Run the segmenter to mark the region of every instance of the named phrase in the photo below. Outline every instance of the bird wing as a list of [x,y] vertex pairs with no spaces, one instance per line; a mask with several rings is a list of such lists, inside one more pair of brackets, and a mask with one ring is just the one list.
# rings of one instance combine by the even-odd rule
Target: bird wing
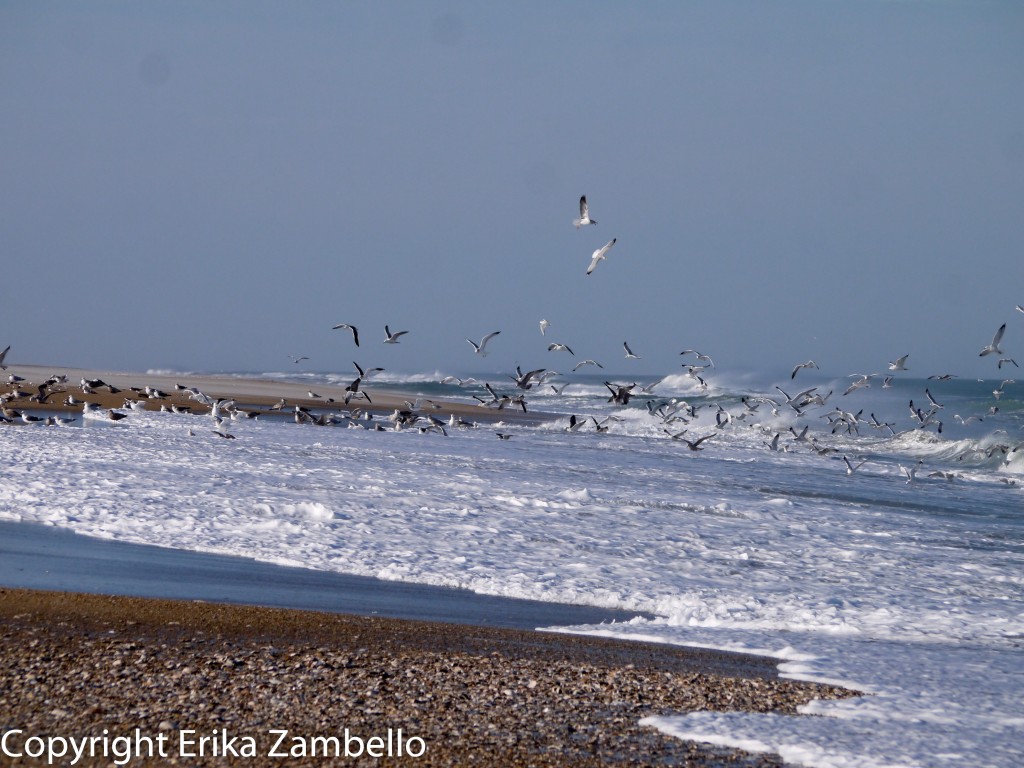
[[616,242],[618,238],[614,238],[599,249],[594,252],[593,256],[603,258],[611,248]]
[[586,195],[580,197],[580,219],[588,219],[588,205],[586,199]]
[[484,336],[479,346],[481,348],[485,347],[489,340],[500,333],[500,331],[496,331],[488,334]]
[[992,343],[992,347],[997,347],[999,344],[1002,338],[1006,328],[1006,323],[1003,323],[994,335]]

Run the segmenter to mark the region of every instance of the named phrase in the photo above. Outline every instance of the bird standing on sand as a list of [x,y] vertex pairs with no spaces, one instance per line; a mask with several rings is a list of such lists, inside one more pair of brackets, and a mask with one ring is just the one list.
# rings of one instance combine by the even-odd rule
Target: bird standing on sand
[[388,324],[385,327],[386,334],[386,338],[384,343],[389,344],[399,343],[399,337],[408,333],[408,331],[399,331],[392,333],[390,330]]
[[581,197],[579,202],[580,214],[579,218],[573,220],[574,226],[578,229],[583,226],[590,225],[595,225],[599,222],[590,218],[588,204],[585,195]]
[[591,274],[594,270],[599,262],[605,259],[608,252],[617,241],[617,237],[613,239],[600,248],[593,252],[591,262],[587,270],[586,274]]
[[332,330],[343,329],[348,329],[352,334],[355,345],[359,348],[359,343],[358,330],[355,326],[344,323],[332,326]]

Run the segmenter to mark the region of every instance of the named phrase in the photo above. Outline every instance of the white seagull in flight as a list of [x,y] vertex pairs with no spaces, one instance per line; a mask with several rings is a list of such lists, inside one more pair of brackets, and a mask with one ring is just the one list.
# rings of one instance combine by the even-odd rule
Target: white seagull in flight
[[551,343],[548,347],[548,351],[567,351],[574,356],[574,352],[567,345],[559,343]]
[[633,353],[629,346],[627,342],[624,342],[623,347],[624,345],[625,355],[626,359],[640,359],[640,356]]
[[484,336],[479,344],[467,338],[466,341],[472,345],[475,353],[481,356],[487,356],[486,345],[492,338],[500,333],[500,331],[495,331]]
[[408,331],[398,331],[394,333],[391,332],[387,324],[385,327],[386,334],[386,338],[384,343],[390,344],[399,343],[399,337],[408,333]]
[[607,253],[616,242],[618,238],[613,238],[613,239],[600,248],[594,251],[592,255],[592,259],[586,274],[591,274],[596,267],[598,263],[606,258]]
[[793,370],[791,374],[791,379],[795,379],[795,377],[800,370],[806,368],[812,368],[819,369],[818,365],[812,360],[808,360],[807,362],[796,365]]
[[573,224],[577,229],[583,226],[594,224],[595,226],[598,222],[590,218],[586,195],[580,197],[579,205],[580,209],[580,214],[579,218],[573,220]]
[[352,334],[355,345],[358,347],[360,346],[359,341],[358,333],[358,329],[353,325],[342,323],[337,325],[332,326],[332,330],[343,329],[348,329]]
[[540,331],[542,335],[546,335],[546,329],[550,326],[550,322],[544,318],[539,321]]
[[1006,323],[1003,323],[995,334],[991,343],[980,351],[979,356],[984,356],[995,353],[1000,355],[1004,352],[1000,349],[999,345],[1006,328]]
[[908,370],[905,366],[907,360],[910,354],[908,353],[889,363],[888,366],[888,370],[893,371],[904,371]]

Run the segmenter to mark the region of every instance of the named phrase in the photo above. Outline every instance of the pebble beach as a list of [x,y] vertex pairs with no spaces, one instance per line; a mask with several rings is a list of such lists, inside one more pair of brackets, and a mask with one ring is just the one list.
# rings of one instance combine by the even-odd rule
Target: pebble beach
[[[1,589],[0,600],[0,727],[6,734],[4,762],[10,765],[45,765],[47,756],[27,757],[46,744],[54,753],[68,751],[53,764],[92,766],[154,764],[199,766],[328,765],[517,766],[778,765],[776,758],[675,740],[637,723],[644,716],[666,712],[725,710],[792,713],[809,699],[841,697],[842,689],[777,679],[772,662],[755,657],[554,634],[208,603]],[[95,754],[82,754],[75,762],[74,740],[89,737]]]

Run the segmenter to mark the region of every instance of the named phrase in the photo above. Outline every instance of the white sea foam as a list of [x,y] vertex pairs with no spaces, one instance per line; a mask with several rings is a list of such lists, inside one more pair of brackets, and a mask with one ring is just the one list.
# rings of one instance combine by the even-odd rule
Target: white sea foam
[[[434,434],[317,428],[280,421],[233,423],[234,442],[218,438],[205,417],[136,412],[114,426],[92,419],[79,429],[4,428],[0,473],[0,518],[42,522],[97,537],[238,555],[326,570],[468,588],[490,594],[635,609],[659,618],[571,631],[770,654],[780,660],[782,674],[798,679],[837,682],[870,695],[806,707],[815,718],[705,713],[651,719],[650,724],[682,737],[778,752],[792,762],[819,766],[963,765],[981,754],[988,766],[1016,766],[1024,744],[1018,692],[1024,688],[1024,489],[1004,483],[1005,465],[959,460],[991,439],[987,434],[952,438],[915,431],[898,435],[832,435],[816,425],[816,433],[839,452],[822,457],[786,437],[787,453],[766,450],[774,430],[737,424],[717,431],[711,407],[701,412],[690,434],[716,433],[699,454],[672,439],[642,404],[618,410],[609,433],[567,432],[565,420],[532,428],[510,426],[516,439],[500,442],[489,428]],[[604,392],[588,399],[535,398],[600,417],[609,413]],[[841,454],[869,458],[857,473],[848,475]],[[740,416],[739,397],[725,392],[714,400]],[[919,459],[925,462],[914,484],[898,469]],[[957,473],[956,480],[928,478],[930,468]]]

